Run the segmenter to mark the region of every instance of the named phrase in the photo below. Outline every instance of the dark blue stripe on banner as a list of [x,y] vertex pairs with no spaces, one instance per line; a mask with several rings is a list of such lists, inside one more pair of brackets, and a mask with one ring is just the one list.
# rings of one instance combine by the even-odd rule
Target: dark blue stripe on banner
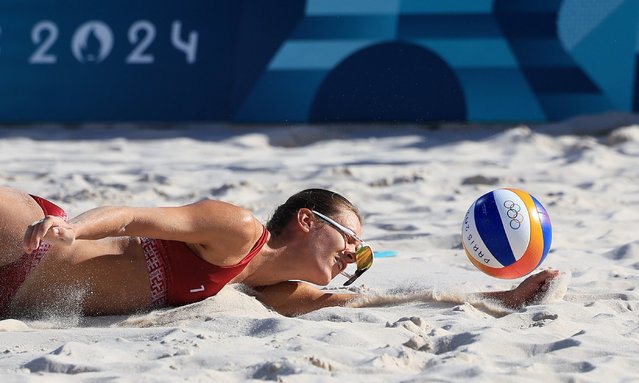
[[536,68],[524,67],[524,73],[531,87],[535,92],[544,93],[599,93],[599,89],[587,76],[581,69],[575,66],[575,67]]
[[529,13],[505,14],[495,13],[502,31],[509,39],[528,38],[538,39],[541,38],[557,38],[557,13]]
[[397,20],[395,16],[375,15],[369,15],[363,16],[360,15],[356,16],[322,16],[308,17],[302,20],[289,39],[298,40],[309,40],[334,39],[338,40],[357,39],[378,39],[387,40],[395,38]]
[[502,38],[503,36],[499,27],[495,19],[492,15],[478,14],[464,14],[444,15],[440,14],[432,15],[420,15],[399,15],[399,37],[410,38],[451,38],[466,39],[470,40],[484,38]]
[[562,0],[537,0],[533,1],[527,0],[496,0],[493,5],[495,13],[539,13],[558,12],[562,4]]
[[507,266],[513,264],[516,260],[512,251],[505,232],[496,203],[494,199],[494,194],[491,192],[479,198],[475,206],[475,223],[478,231],[483,241],[491,252],[503,266]]

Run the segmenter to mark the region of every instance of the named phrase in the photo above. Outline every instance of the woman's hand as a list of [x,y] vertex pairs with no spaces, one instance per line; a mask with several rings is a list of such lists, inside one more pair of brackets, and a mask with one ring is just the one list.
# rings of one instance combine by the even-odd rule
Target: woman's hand
[[527,305],[539,303],[545,296],[550,286],[552,281],[560,275],[559,270],[546,270],[530,276],[523,281],[519,286],[512,290],[487,293],[481,294],[485,297],[496,300],[505,306],[514,309],[519,309]]
[[43,240],[55,245],[71,246],[74,242],[76,237],[73,227],[60,217],[54,216],[48,216],[28,226],[24,236],[24,249],[28,254],[38,249]]

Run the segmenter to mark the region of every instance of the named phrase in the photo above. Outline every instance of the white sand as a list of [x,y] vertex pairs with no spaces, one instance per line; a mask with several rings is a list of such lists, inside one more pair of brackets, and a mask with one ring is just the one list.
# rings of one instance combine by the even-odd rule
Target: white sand
[[[67,129],[49,125],[0,129],[0,184],[16,187],[53,200],[73,215],[100,204],[177,205],[205,198],[221,199],[250,208],[263,222],[287,196],[306,187],[326,187],[341,192],[359,206],[365,218],[364,235],[379,250],[397,250],[397,257],[378,259],[352,290],[370,292],[373,307],[329,308],[291,319],[274,313],[232,285],[217,296],[189,306],[132,316],[87,318],[67,312],[51,313],[40,320],[0,321],[0,382],[195,381],[236,382],[255,380],[295,382],[506,381],[531,382],[610,382],[639,380],[639,293],[634,290],[639,284],[639,130],[637,115],[607,114],[536,126],[470,127],[447,125],[437,130],[409,126],[327,127],[268,127],[186,126],[156,130],[124,125],[112,126],[88,125]],[[533,194],[546,206],[553,224],[553,247],[542,268],[551,267],[566,272],[544,303],[511,313],[487,302],[466,303],[471,292],[508,289],[520,282],[494,279],[475,269],[462,252],[459,235],[463,215],[475,198],[498,187],[517,187]],[[340,276],[326,289],[339,290],[343,280]],[[453,300],[449,303],[431,301],[432,297]]]

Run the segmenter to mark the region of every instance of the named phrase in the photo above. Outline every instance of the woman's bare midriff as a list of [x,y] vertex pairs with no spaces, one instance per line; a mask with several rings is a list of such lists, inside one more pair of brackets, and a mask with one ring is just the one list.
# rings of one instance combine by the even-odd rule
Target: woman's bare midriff
[[146,262],[138,237],[118,237],[91,241],[77,240],[71,247],[52,246],[18,291],[11,304],[11,312],[38,316],[49,311],[53,313],[78,312],[88,315],[101,315],[129,313],[148,308],[151,302],[149,278]]

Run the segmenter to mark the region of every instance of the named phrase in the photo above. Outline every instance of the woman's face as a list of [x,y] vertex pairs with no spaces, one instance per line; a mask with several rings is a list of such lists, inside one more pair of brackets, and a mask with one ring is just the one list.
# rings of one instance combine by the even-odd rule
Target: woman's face
[[[311,241],[314,251],[312,251],[313,256],[311,260],[310,275],[306,281],[320,285],[326,285],[336,276],[342,272],[351,263],[355,263],[355,249],[357,242],[352,238],[314,215],[313,220]],[[342,210],[341,212],[330,217],[342,225],[354,231],[357,235],[361,237],[361,224],[356,214],[349,210]]]

